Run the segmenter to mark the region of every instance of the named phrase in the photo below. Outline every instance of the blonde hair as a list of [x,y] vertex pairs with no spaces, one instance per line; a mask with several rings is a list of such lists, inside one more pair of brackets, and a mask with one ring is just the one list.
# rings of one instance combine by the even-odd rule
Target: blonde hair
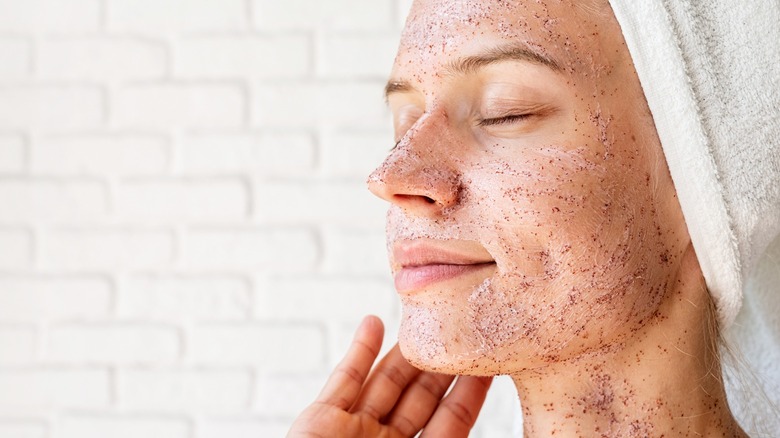
[[[765,386],[759,377],[747,362],[737,346],[730,343],[725,337],[719,321],[718,312],[712,295],[708,293],[708,301],[705,321],[705,333],[709,340],[705,359],[711,364],[710,373],[723,384],[728,404],[733,416],[748,436],[771,438],[777,436],[775,431],[769,429],[769,425],[762,423],[761,418],[780,417],[780,408],[773,403],[764,390]],[[747,407],[751,408],[738,410],[737,407]]]

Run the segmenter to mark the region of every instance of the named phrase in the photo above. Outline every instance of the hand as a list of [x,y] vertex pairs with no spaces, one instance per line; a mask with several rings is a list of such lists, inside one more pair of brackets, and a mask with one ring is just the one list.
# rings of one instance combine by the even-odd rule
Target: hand
[[448,395],[443,397],[455,377],[419,371],[403,358],[397,345],[381,360],[369,375],[371,367],[378,355],[382,342],[384,330],[381,320],[372,315],[363,320],[346,355],[333,372],[316,400],[296,420],[288,434],[288,438],[379,438],[413,437],[422,429],[424,437],[443,437],[454,438],[467,437],[476,420],[492,380],[488,378],[460,377]]

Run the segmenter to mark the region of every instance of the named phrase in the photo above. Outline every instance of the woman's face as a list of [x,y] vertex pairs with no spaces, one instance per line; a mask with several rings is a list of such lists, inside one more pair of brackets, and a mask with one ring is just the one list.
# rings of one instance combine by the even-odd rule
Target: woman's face
[[404,310],[399,340],[405,357],[420,368],[449,373],[482,375],[505,374],[570,359],[624,342],[655,314],[673,275],[684,227],[657,135],[619,27],[606,0],[546,0],[524,1],[480,0],[417,0],[409,16],[387,90],[398,144],[369,179],[370,190],[390,202],[387,230],[391,264]]

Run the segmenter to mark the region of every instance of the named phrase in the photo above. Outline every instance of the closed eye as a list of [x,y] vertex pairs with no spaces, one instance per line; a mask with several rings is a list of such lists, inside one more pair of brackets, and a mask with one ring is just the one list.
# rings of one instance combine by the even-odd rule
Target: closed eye
[[493,126],[498,125],[509,124],[523,121],[528,118],[532,116],[532,114],[520,114],[516,115],[509,115],[501,117],[484,119],[480,120],[479,125],[482,126]]

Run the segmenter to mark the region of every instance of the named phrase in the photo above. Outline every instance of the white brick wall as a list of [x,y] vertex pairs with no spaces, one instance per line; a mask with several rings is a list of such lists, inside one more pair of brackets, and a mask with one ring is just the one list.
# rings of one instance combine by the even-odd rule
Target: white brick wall
[[0,90],[0,129],[9,130],[26,128],[30,131],[39,132],[50,130],[81,130],[97,128],[104,121],[104,112],[105,94],[100,86],[68,83],[57,84],[40,82],[36,83],[11,81]]
[[20,79],[24,77],[28,74],[30,65],[31,57],[30,42],[23,38],[15,37],[17,38],[0,38],[0,58],[4,61],[0,66],[0,79],[7,80]]
[[[388,273],[384,245],[384,205],[365,190],[365,177],[383,158],[391,145],[390,122],[381,94],[410,0],[0,0],[0,438],[231,438],[283,436],[292,419],[312,399],[343,352],[359,319],[368,312],[380,315],[388,325],[387,345],[392,343],[400,311]],[[473,437],[509,437],[514,395],[506,381],[495,388]]]
[[26,229],[20,228],[8,228],[0,227],[0,258],[0,269],[22,269],[27,267],[32,263],[33,243],[32,233]]
[[54,436],[61,438],[103,438],[107,437],[118,438],[163,437],[170,438],[187,438],[192,436],[191,426],[189,420],[185,418],[157,414],[149,415],[119,415],[105,414],[96,412],[90,415],[83,414],[79,415],[68,415],[57,420],[54,426]]
[[97,31],[100,27],[101,0],[70,0],[66,2],[59,0],[27,0],[22,2],[15,0],[0,0],[0,30],[35,35],[45,33],[85,33]]
[[119,81],[151,79],[159,79],[163,77],[166,67],[166,46],[158,42],[126,38],[102,37],[49,37],[37,44],[36,57],[37,76],[44,79],[60,80]]
[[23,275],[3,274],[0,278],[0,320],[5,322],[26,323],[48,323],[71,320],[107,318],[111,312],[113,285],[108,277],[88,275],[52,275],[41,272]]

